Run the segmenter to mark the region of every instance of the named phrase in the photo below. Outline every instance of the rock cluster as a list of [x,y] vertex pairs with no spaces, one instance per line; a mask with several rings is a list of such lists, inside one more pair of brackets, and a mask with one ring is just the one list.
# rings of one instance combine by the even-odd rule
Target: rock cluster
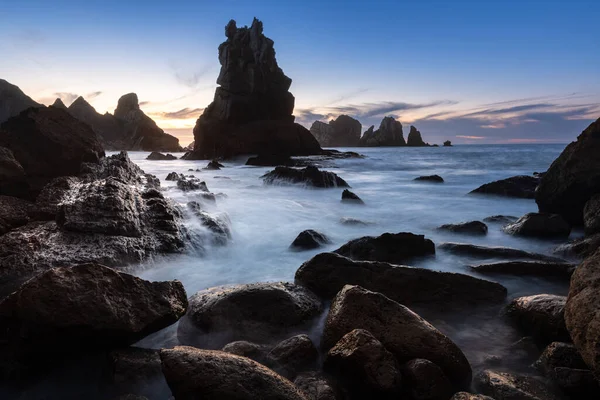
[[315,121],[312,125],[310,129],[311,134],[314,136],[322,147],[355,147],[359,145],[362,132],[362,125],[358,120],[346,115],[341,115],[336,119],[332,120],[327,124],[320,121]]
[[509,197],[533,199],[535,195],[536,189],[540,181],[539,177],[521,175],[485,184],[470,192],[472,194],[484,194]]
[[393,117],[384,117],[378,130],[374,130],[374,126],[372,126],[363,134],[358,145],[366,147],[391,146],[403,146],[407,144],[403,136],[402,124]]

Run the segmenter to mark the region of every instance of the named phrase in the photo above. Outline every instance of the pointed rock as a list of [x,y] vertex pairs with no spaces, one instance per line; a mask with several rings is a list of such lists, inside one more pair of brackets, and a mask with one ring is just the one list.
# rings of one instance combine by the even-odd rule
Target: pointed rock
[[65,110],[67,110],[67,108],[66,106],[60,98],[57,98],[53,104],[51,105],[54,107],[59,108]]
[[423,141],[420,131],[418,131],[415,127],[411,125],[407,140],[407,145],[417,147],[428,146],[428,144]]
[[31,107],[44,107],[33,100],[23,92],[22,92],[20,88],[0,78],[0,124],[12,117],[16,116],[25,110]]

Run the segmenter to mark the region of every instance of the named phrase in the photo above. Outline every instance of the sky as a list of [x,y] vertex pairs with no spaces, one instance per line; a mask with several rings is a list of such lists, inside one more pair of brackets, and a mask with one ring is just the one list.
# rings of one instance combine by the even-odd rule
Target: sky
[[359,119],[365,131],[371,124],[377,127],[384,116],[393,116],[404,124],[406,134],[411,123],[418,128],[427,142],[438,143],[448,139],[455,143],[566,143],[572,141],[591,121],[600,117],[600,37],[597,27],[600,16],[600,0],[415,1],[211,0],[156,1],[0,0],[0,77],[16,85],[36,101],[50,105],[58,96],[68,105],[81,95],[101,113],[113,111],[121,94],[137,92],[143,110],[166,131],[179,137],[184,146],[193,140],[192,129],[197,118],[213,99],[219,67],[217,47],[225,40],[224,27],[231,18],[240,26],[250,25],[254,16],[263,21],[265,35],[274,40],[278,64],[293,81],[291,91],[296,98],[295,119],[308,127],[316,120],[326,121],[343,113]]

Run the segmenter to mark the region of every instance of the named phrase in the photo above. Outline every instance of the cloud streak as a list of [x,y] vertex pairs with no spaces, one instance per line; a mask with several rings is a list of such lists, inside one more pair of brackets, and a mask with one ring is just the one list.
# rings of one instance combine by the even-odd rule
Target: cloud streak
[[153,117],[170,120],[176,120],[195,119],[199,117],[203,113],[204,109],[202,108],[184,108],[176,111],[166,112],[158,112],[150,113]]

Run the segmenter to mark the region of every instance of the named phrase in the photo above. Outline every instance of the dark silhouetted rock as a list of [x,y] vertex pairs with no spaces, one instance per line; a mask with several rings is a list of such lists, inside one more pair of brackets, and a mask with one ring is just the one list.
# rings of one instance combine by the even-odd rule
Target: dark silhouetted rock
[[291,244],[290,248],[297,250],[308,250],[317,248],[329,243],[331,242],[325,235],[319,232],[312,230],[306,230],[301,232]]
[[236,341],[228,344],[223,347],[222,351],[232,354],[240,356],[249,358],[260,363],[264,365],[266,364],[266,357],[270,350],[270,346],[258,344],[246,341]]
[[485,184],[470,192],[472,194],[485,194],[509,197],[533,199],[535,196],[535,190],[540,181],[539,178],[522,175],[500,180]]
[[130,140],[125,136],[124,131],[123,123],[110,114],[100,114],[82,97],[78,97],[68,108],[69,113],[79,120],[89,125],[96,134],[98,139],[106,150],[139,150],[134,148]]
[[36,213],[34,204],[18,198],[0,195],[0,236],[15,228],[25,225],[31,220],[31,215]]
[[532,213],[528,213],[515,222],[504,227],[503,230],[507,233],[519,236],[527,236],[544,238],[563,237],[568,237],[571,231],[571,227],[569,223],[563,219],[560,215],[556,214]]
[[536,253],[533,253],[518,249],[503,247],[481,246],[472,244],[447,242],[438,246],[438,248],[453,254],[464,255],[479,258],[498,258],[518,260],[520,259],[527,260],[534,260],[556,262],[563,262],[565,261],[559,258]]
[[414,179],[416,181],[425,181],[438,183],[442,183],[445,181],[444,180],[441,176],[437,175],[430,175],[428,176],[420,176]]
[[560,245],[554,249],[554,253],[563,256],[583,259],[595,253],[598,248],[600,248],[600,234],[595,234],[590,236],[576,239],[576,240]]
[[364,204],[364,203],[361,198],[354,193],[346,189],[342,192],[342,202],[358,204]]
[[19,115],[23,111],[32,107],[38,108],[43,106],[33,100],[24,93],[22,92],[20,88],[10,83],[3,79],[0,79],[0,124],[12,117]]
[[172,349],[161,349],[160,354],[164,375],[175,398],[180,399],[227,400],[235,400],[259,398],[266,400],[307,400],[301,391],[286,379],[260,364],[247,358],[241,357],[220,351],[204,350],[183,346],[179,346]]
[[210,170],[219,170],[222,168],[224,168],[224,165],[223,165],[216,160],[213,160],[208,163],[208,165],[203,169]]
[[586,235],[592,235],[600,232],[600,195],[593,195],[590,199],[585,205],[583,213],[583,218],[585,231]]
[[431,255],[435,254],[435,246],[433,242],[422,235],[416,235],[411,233],[403,232],[401,233],[385,233],[377,237],[366,236],[358,239],[351,240],[335,251],[335,253],[357,260],[374,261],[380,261],[399,264],[409,261],[415,257]]
[[600,193],[600,160],[597,156],[600,146],[600,118],[585,129],[578,137],[576,141],[569,144],[561,154],[552,164],[546,173],[542,178],[535,196],[540,212],[553,213],[559,214],[572,225],[583,225],[583,214],[584,207],[593,195]]
[[324,350],[330,349],[347,333],[355,329],[363,329],[368,331],[384,345],[386,349],[392,353],[400,363],[406,362],[416,358],[422,358],[427,359],[439,366],[457,389],[469,387],[471,380],[471,368],[466,358],[460,349],[447,337],[426,321],[410,310],[381,294],[369,291],[357,286],[347,285],[337,294],[332,303],[325,325],[321,343]]
[[163,154],[159,152],[154,151],[145,159],[150,160],[157,160],[161,161],[172,160],[177,160],[177,157],[176,157],[169,153],[170,154]]
[[455,391],[451,383],[445,375],[441,368],[428,360],[424,359],[414,359],[403,365],[401,369],[403,380],[403,384],[410,395],[410,399],[421,400],[448,400]]
[[487,217],[482,220],[485,222],[494,223],[498,223],[507,224],[515,222],[518,218],[513,216],[495,215],[493,216]]
[[576,264],[551,262],[533,261],[503,261],[494,263],[471,266],[473,271],[483,274],[498,274],[522,276],[532,276],[544,278],[557,278],[568,282],[576,266]]
[[443,142],[443,146],[446,147],[451,147],[452,145],[451,141],[449,140],[447,140]]
[[286,155],[268,155],[262,154],[262,155],[251,157],[247,160],[246,165],[257,166],[295,166],[296,162],[290,157]]
[[391,146],[402,146],[407,145],[403,136],[402,124],[393,117],[384,117],[379,128],[375,132],[373,125],[363,134],[358,145],[366,147]]
[[294,384],[303,392],[308,400],[342,400],[346,398],[341,390],[338,386],[337,383],[327,376],[318,372],[306,372],[301,374],[294,380]]
[[428,144],[424,142],[421,136],[421,134],[415,127],[411,125],[409,133],[407,139],[407,146],[419,147],[428,146]]
[[479,279],[466,275],[454,273],[434,271],[427,269],[393,265],[381,262],[357,261],[332,253],[321,253],[304,263],[296,272],[295,279],[297,283],[310,289],[320,296],[330,299],[346,285],[360,285],[366,289],[381,293],[399,303],[409,306],[418,305],[434,306],[439,310],[455,309],[459,310],[469,306],[473,307],[482,304],[499,303],[503,302],[506,296],[506,289],[500,284]]
[[369,332],[363,329],[354,329],[343,336],[328,352],[324,361],[323,369],[340,380],[347,387],[352,399],[376,398],[381,399],[398,398],[400,391],[402,379],[397,361],[384,345]]
[[477,235],[486,235],[488,231],[488,228],[486,224],[480,221],[471,221],[469,222],[453,224],[446,224],[439,227],[438,230],[448,231],[456,233],[464,234]]
[[263,35],[263,23],[255,19],[250,27],[238,28],[233,20],[228,23],[225,30],[227,40],[219,46],[219,60],[221,67],[213,102],[206,108],[198,120],[194,129],[195,146],[193,151],[186,155],[186,159],[209,159],[221,157],[227,158],[243,154],[304,155],[321,154],[321,149],[318,142],[308,130],[302,126],[294,123],[293,111],[294,107],[294,96],[288,91],[291,81],[278,66],[272,40]]
[[181,179],[185,179],[185,175],[177,173],[178,172],[170,172],[165,179],[167,181],[177,181]]
[[68,109],[66,105],[64,103],[60,98],[57,98],[52,105],[52,107],[60,108],[61,109],[66,110]]
[[185,192],[190,191],[197,191],[197,190],[205,192],[209,192],[209,191],[205,182],[199,179],[192,176],[188,177],[181,175],[177,181],[177,188]]
[[276,345],[267,355],[266,362],[269,367],[281,375],[289,379],[296,377],[300,372],[312,369],[316,367],[319,356],[317,349],[309,337],[304,334],[300,334],[284,340]]
[[83,349],[94,349],[111,348],[130,345],[151,333],[173,324],[185,313],[188,303],[183,285],[179,281],[163,282],[151,282],[96,264],[85,264],[69,268],[54,268],[28,281],[0,303],[0,319],[4,328],[1,332],[4,362],[12,358],[32,360],[43,363],[51,360],[53,354],[75,353]]
[[507,306],[506,313],[525,334],[533,336],[539,344],[545,345],[554,341],[569,341],[570,339],[565,323],[564,313],[565,309],[566,297],[546,294],[536,295],[516,298]]
[[312,125],[310,129],[311,134],[314,136],[322,147],[354,147],[358,146],[362,131],[362,125],[358,120],[346,115],[341,115],[336,119],[331,121],[327,124],[320,121],[315,121]]
[[312,292],[296,284],[279,282],[280,283],[260,283],[210,288],[199,292],[190,298],[189,311],[185,319],[180,322],[178,335],[182,343],[197,343],[210,348],[220,348],[225,344],[235,340],[244,340],[260,343],[270,342],[274,339],[302,327],[321,312],[321,302]]
[[108,356],[109,364],[109,368],[108,379],[111,385],[112,390],[121,393],[134,393],[138,396],[146,396],[149,398],[168,398],[171,394],[162,371],[160,358],[158,350],[135,347],[129,347],[110,352]]
[[309,166],[303,169],[299,169],[280,166],[262,176],[264,183],[268,184],[287,183],[302,183],[306,185],[322,188],[337,187],[349,187],[349,185],[341,178],[332,172],[326,171],[320,171],[317,167]]
[[484,370],[475,377],[474,381],[474,385],[477,390],[486,395],[492,396],[495,400],[561,400],[564,398],[552,388],[540,379],[532,376],[519,375],[515,375],[503,372],[499,372],[488,370]]
[[[5,195],[21,197],[27,197],[29,189],[26,179],[25,171],[19,162],[15,158],[11,150],[0,146],[0,194]],[[4,135],[0,130],[0,137]]]

